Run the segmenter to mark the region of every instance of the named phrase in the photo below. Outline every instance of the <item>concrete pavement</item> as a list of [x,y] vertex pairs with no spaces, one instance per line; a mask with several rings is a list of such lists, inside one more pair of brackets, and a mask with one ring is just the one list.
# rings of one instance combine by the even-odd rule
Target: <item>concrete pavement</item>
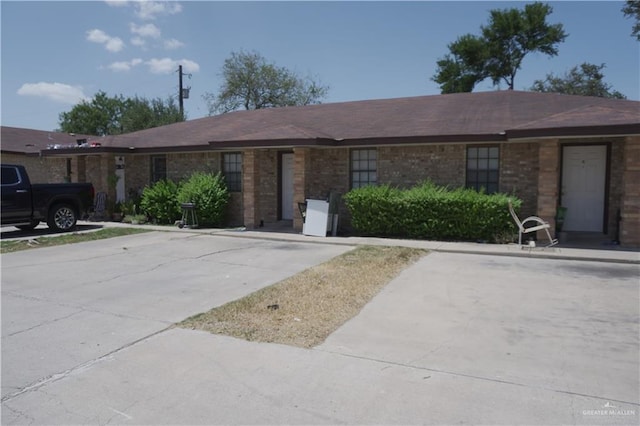
[[[578,261],[566,259],[582,252],[505,250],[502,257],[479,249],[489,245],[456,245],[458,253],[451,253],[443,243],[397,241],[403,245],[434,244],[441,251],[430,254],[398,276],[356,316],[315,349],[307,350],[279,345],[255,343],[189,330],[169,329],[79,362],[22,391],[3,396],[2,424],[451,424],[638,424],[640,405],[638,387],[640,271],[635,252],[618,252],[610,263],[592,253]],[[216,262],[216,255],[200,257],[191,244],[200,238],[232,244],[259,246],[262,257],[278,251],[269,244],[292,245],[284,251],[295,258],[299,241],[306,241],[300,259],[324,247],[349,249],[358,239],[347,239],[340,242],[291,234],[273,234],[251,231],[218,231],[194,230],[169,234],[181,243],[169,256],[159,234],[148,234],[146,243],[134,243],[143,236],[127,237],[126,250],[155,247],[165,263],[194,262],[175,271],[193,273],[210,262],[233,264],[243,269],[263,260],[258,254],[240,265],[242,250],[224,252],[239,257]],[[190,303],[209,305],[234,296],[231,286],[217,295],[201,297],[202,291],[185,295],[173,310],[157,296],[151,304],[174,312],[165,316],[149,310],[143,318],[157,321],[159,329],[185,313]],[[116,298],[116,292],[106,294],[108,312],[127,317],[143,305]],[[87,303],[81,279],[67,286],[62,293],[74,294],[68,304]],[[3,258],[3,389],[5,374],[5,262]],[[41,297],[26,279],[26,299]],[[41,327],[26,321],[11,332]],[[394,240],[365,239],[366,243],[389,244]],[[125,263],[118,275],[124,277],[132,266]],[[151,276],[170,281],[165,271]],[[46,300],[33,308],[46,310]],[[15,262],[17,268],[28,267],[27,263]],[[468,254],[478,250],[486,255]]]

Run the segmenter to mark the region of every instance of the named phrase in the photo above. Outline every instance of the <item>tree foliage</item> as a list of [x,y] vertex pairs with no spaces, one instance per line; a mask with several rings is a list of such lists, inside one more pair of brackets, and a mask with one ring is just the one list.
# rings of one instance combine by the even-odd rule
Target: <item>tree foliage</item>
[[242,52],[233,52],[225,61],[222,71],[223,82],[219,89],[218,94],[207,93],[203,96],[208,103],[210,114],[224,113],[240,109],[248,110],[265,108],[317,104],[326,96],[329,88],[309,78],[303,78],[284,67],[279,67],[272,63],[268,63],[265,58],[256,52]]
[[567,37],[561,24],[549,24],[546,19],[552,12],[551,5],[540,3],[526,4],[523,10],[517,9],[491,10],[488,26],[481,26],[481,37],[469,34],[462,36],[448,46],[451,52],[438,62],[438,67],[432,79],[440,85],[442,93],[463,92],[472,91],[476,84],[490,77],[495,86],[504,81],[510,90],[514,88],[515,77],[526,55],[530,53],[539,52],[553,57],[558,54],[558,44]]
[[143,97],[126,98],[122,95],[110,97],[103,91],[98,91],[90,101],[83,101],[73,107],[70,111],[61,113],[59,117],[60,130],[64,132],[101,136],[121,134],[172,123],[185,120],[174,100],[171,96],[166,100],[158,98],[149,100]]
[[631,35],[636,37],[637,40],[640,41],[640,0],[626,0],[624,7],[623,6],[622,11],[626,17],[630,17],[635,19],[635,22],[633,26]]
[[552,73],[548,74],[544,80],[535,80],[533,85],[530,90],[541,92],[551,92],[575,95],[591,96],[608,98],[625,99],[626,97],[621,93],[612,89],[611,85],[603,81],[605,76],[601,71],[605,68],[605,64],[597,65],[584,62],[579,66],[575,66],[562,76],[556,76]]

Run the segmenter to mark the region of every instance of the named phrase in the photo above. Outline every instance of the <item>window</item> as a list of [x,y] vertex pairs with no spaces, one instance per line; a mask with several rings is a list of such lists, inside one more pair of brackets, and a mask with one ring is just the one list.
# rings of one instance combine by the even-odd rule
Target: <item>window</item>
[[357,188],[369,185],[375,185],[377,182],[377,151],[374,149],[355,149],[351,151],[351,188]]
[[222,169],[229,192],[240,192],[242,189],[242,157],[241,153],[225,153],[223,156],[223,165]]
[[155,183],[161,180],[167,179],[167,175],[166,156],[164,155],[160,155],[156,156],[151,156],[151,183]]
[[499,173],[499,147],[467,147],[466,187],[479,191],[483,188],[486,193],[490,194],[498,191]]
[[19,183],[20,181],[18,174],[17,169],[13,167],[1,167],[1,185],[14,185]]

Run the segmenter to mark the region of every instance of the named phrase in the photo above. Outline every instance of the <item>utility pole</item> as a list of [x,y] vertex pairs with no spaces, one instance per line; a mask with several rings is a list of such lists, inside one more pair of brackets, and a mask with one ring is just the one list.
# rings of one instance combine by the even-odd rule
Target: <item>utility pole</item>
[[181,118],[184,119],[184,115],[183,96],[183,78],[182,80],[183,74],[182,69],[182,65],[179,65],[179,71],[178,69],[179,77],[179,106]]
[[179,75],[179,105],[180,113],[183,120],[184,118],[184,104],[183,100],[189,98],[189,92],[192,87],[183,88],[183,75],[185,75],[191,78],[191,74],[183,74],[182,70],[182,65],[179,65],[178,73]]

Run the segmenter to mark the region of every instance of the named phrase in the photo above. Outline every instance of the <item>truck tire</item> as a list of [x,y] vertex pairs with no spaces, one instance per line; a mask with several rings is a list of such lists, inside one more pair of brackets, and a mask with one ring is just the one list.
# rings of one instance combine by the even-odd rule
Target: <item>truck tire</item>
[[77,214],[73,206],[66,204],[56,204],[50,209],[48,217],[47,224],[49,228],[57,232],[61,232],[73,230],[75,228],[77,220]]
[[17,228],[24,231],[28,231],[32,230],[39,225],[40,221],[36,220],[33,220],[30,224],[24,225],[17,225],[16,228]]

